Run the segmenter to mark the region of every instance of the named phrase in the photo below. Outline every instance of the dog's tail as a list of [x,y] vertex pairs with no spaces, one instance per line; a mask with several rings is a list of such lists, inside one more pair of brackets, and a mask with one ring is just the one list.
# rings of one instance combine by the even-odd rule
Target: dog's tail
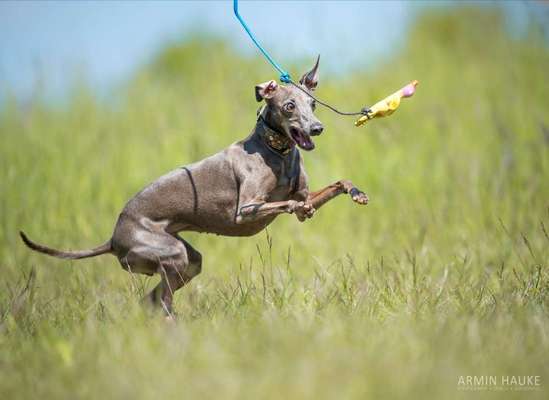
[[33,250],[52,256],[64,259],[80,259],[85,258],[92,257],[103,254],[110,253],[112,250],[111,240],[95,248],[87,250],[73,251],[63,251],[51,248],[34,242],[29,239],[24,232],[20,231],[20,235],[23,241],[27,246]]

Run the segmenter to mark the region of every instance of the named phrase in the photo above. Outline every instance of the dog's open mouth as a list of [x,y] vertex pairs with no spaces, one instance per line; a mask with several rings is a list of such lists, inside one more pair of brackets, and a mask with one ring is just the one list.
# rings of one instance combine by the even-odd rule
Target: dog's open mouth
[[314,150],[315,146],[309,134],[306,133],[296,128],[292,127],[290,129],[291,139],[301,148],[307,151]]

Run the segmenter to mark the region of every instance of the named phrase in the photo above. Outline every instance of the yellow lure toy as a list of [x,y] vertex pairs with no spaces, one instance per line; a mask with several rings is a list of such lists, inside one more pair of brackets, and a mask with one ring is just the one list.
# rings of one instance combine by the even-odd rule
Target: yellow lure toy
[[402,98],[411,97],[415,93],[415,89],[418,84],[416,79],[396,92],[378,102],[368,109],[367,114],[362,116],[355,122],[355,126],[360,126],[372,119],[391,115],[399,106]]

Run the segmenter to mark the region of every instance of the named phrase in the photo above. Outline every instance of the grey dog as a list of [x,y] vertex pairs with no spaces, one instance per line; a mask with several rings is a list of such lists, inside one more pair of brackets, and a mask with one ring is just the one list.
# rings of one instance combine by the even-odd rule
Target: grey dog
[[367,204],[369,198],[348,180],[341,180],[318,191],[310,192],[301,154],[296,147],[309,151],[315,147],[311,137],[322,133],[324,127],[314,114],[315,102],[307,93],[314,91],[318,82],[318,58],[314,67],[299,80],[300,87],[279,85],[273,80],[257,85],[255,91],[257,102],[265,100],[265,105],[259,113],[255,127],[248,137],[203,160],[170,172],[148,185],[128,202],[118,218],[112,238],[102,245],[93,249],[78,251],[61,251],[33,242],[21,231],[21,236],[25,244],[33,250],[64,259],[80,259],[109,253],[116,256],[124,269],[130,272],[151,275],[158,273],[162,279],[146,298],[171,316],[173,294],[202,271],[202,255],[177,233],[183,231],[205,232],[229,236],[251,236],[261,231],[280,214],[295,214],[299,222],[312,217],[316,209],[340,194],[347,193],[357,204]]

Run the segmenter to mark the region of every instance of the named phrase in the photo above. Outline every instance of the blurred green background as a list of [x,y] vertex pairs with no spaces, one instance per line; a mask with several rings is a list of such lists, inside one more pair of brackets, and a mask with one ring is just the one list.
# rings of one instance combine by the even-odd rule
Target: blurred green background
[[[522,36],[509,35],[501,10],[470,5],[422,11],[413,22],[399,51],[365,71],[321,75],[318,96],[346,110],[377,101],[414,78],[421,82],[415,97],[404,102],[394,116],[357,128],[348,120],[319,107],[317,114],[326,127],[315,151],[304,156],[312,190],[342,178],[350,179],[371,197],[370,205],[361,208],[342,195],[301,225],[293,216],[280,217],[263,233],[248,239],[184,233],[183,237],[204,254],[203,273],[176,296],[177,325],[171,326],[142,312],[137,299],[156,279],[128,276],[110,256],[75,262],[58,261],[31,252],[20,243],[17,233],[22,228],[33,238],[59,248],[88,248],[108,239],[123,204],[143,186],[165,172],[207,156],[246,136],[253,129],[257,105],[253,93],[254,84],[277,76],[259,56],[242,55],[221,37],[201,33],[164,46],[108,99],[100,98],[84,79],[74,84],[62,105],[51,101],[38,89],[26,103],[7,93],[0,109],[0,207],[0,395],[4,398],[281,398],[459,398],[471,396],[494,398],[546,398],[549,375],[548,267],[549,253],[549,53],[543,25],[532,23]],[[542,386],[520,390],[509,388],[471,391],[458,385],[459,376],[539,375]],[[314,61],[300,58],[287,66],[296,76]]]

